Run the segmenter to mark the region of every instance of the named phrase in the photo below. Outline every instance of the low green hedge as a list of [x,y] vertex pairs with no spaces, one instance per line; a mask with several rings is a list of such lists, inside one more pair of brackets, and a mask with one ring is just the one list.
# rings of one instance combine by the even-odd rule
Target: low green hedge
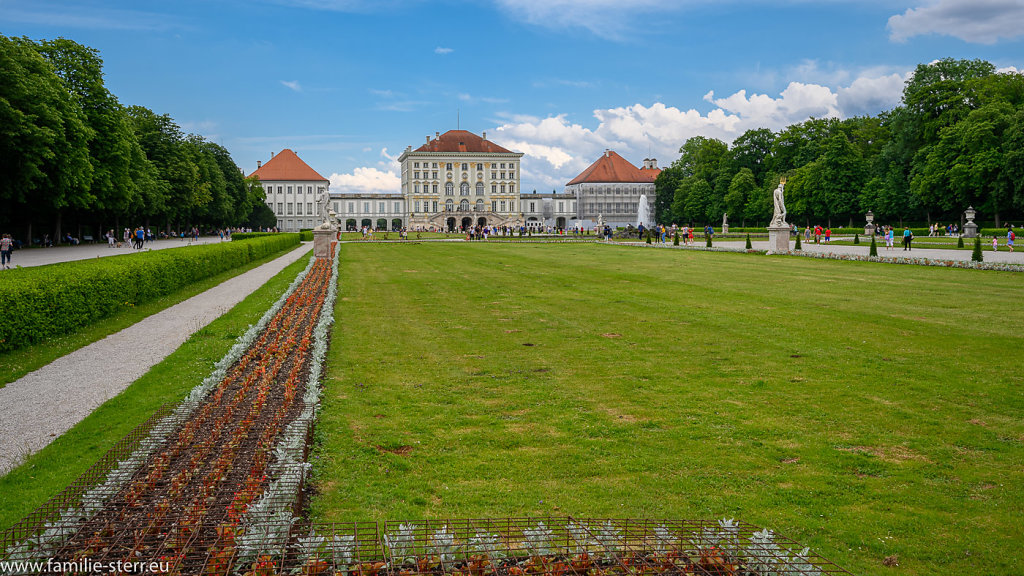
[[186,285],[262,258],[298,244],[299,234],[276,234],[249,241],[192,246],[9,270],[0,274],[0,352],[16,349],[69,333],[103,319],[121,309],[139,304],[171,293]]
[[313,232],[310,230],[303,230],[299,232],[300,241],[307,242],[313,241]]
[[259,238],[271,236],[276,236],[281,233],[263,232],[250,232],[246,233],[235,233],[230,236],[233,241],[239,241],[250,240],[255,238]]

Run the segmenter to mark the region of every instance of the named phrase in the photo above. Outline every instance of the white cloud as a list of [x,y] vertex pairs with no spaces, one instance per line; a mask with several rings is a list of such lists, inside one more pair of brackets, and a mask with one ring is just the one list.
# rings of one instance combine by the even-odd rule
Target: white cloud
[[528,161],[523,162],[523,190],[533,187],[544,190],[559,189],[598,158],[604,149],[613,149],[635,165],[648,156],[656,157],[663,167],[678,158],[678,149],[689,138],[700,135],[730,142],[747,130],[765,127],[776,131],[812,117],[849,117],[880,112],[898,105],[907,74],[870,72],[860,75],[847,85],[833,88],[823,85],[793,81],[778,95],[750,93],[743,89],[721,99],[710,90],[703,98],[715,107],[705,113],[692,109],[685,110],[657,102],[648,106],[641,104],[592,111],[595,126],[571,122],[565,114],[543,118],[506,115],[505,122],[494,131],[494,140],[501,145],[524,153]]
[[302,87],[298,81],[290,81],[280,80],[281,84],[290,89],[297,92],[302,92]]
[[333,173],[329,178],[332,192],[400,192],[401,181],[399,175],[398,157],[388,153],[388,149],[385,147],[380,150],[380,160],[375,167],[371,166],[357,167],[350,173],[343,174]]
[[441,55],[446,55],[451,53],[454,52],[454,49],[446,47],[441,47],[439,46],[434,49],[434,53]]
[[352,173],[344,174],[334,173],[329,177],[331,192],[400,192],[400,178],[392,172],[385,171],[372,167],[356,167]]
[[922,5],[907,10],[902,14],[893,15],[888,21],[891,40],[902,42],[919,35],[936,34],[952,36],[971,43],[993,44],[1002,38],[1014,38],[1024,35],[1024,1],[1018,0],[932,0]]

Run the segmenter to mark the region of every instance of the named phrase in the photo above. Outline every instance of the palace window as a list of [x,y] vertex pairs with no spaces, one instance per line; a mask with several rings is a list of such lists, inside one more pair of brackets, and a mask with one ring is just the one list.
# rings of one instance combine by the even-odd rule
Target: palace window
[[496,200],[492,200],[491,203],[491,211],[493,212],[497,212],[497,202]]
[[437,184],[433,184],[432,187],[432,193],[434,194],[438,194],[438,186]]
[[496,194],[497,192],[497,186],[496,184],[492,184],[491,191],[492,194]]
[[501,163],[500,166],[501,169],[505,169],[506,168],[506,164],[505,163]]
[[509,204],[509,211],[511,212],[515,212],[515,203],[514,201],[510,201]]
[[384,213],[386,212],[385,203],[383,202],[379,202],[379,213]]
[[460,186],[460,195],[463,196],[468,196],[470,193],[470,187],[468,183],[467,182],[463,182]]
[[478,196],[483,196],[484,194],[484,184],[481,182],[477,182],[475,188],[477,197]]
[[437,162],[433,162],[431,167],[435,169],[439,167],[438,166]]
[[504,180],[505,178],[506,180],[506,174],[505,172],[501,172],[500,175],[500,179]]
[[417,182],[415,185],[414,183],[414,193],[419,193],[420,190],[419,185]]
[[368,202],[364,202],[363,205],[363,213],[366,214],[370,214],[371,212],[370,207],[370,203]]
[[414,174],[414,179],[419,179],[420,177],[420,173],[419,171],[415,171]]
[[477,163],[476,166],[476,170],[478,171],[482,171],[483,169],[483,164],[481,163]]
[[497,179],[497,173],[492,171],[491,174],[491,179],[493,180]]
[[436,200],[432,202],[432,211],[436,213],[438,210],[438,203]]
[[437,173],[438,175],[437,171],[433,171],[432,174],[432,179],[436,179],[435,180],[438,178]]
[[420,212],[420,208],[421,204],[418,200],[414,202],[414,212]]
[[288,187],[287,185],[287,193],[290,194],[293,192],[293,188],[290,184]]
[[302,215],[303,213],[303,207],[301,202],[300,202],[296,204],[296,214],[298,215]]
[[500,186],[500,190],[503,195],[506,191],[506,186],[505,184],[501,184]]
[[448,196],[453,196],[454,194],[454,184],[451,182],[447,182],[445,185],[445,194]]
[[420,167],[420,163],[419,162],[415,162],[414,165],[415,168],[419,168]]
[[531,212],[535,212],[535,202],[530,201],[532,202],[529,203],[529,211]]
[[293,213],[293,204],[289,203],[287,205],[287,213],[288,215],[292,215]]
[[339,202],[335,201],[334,203],[333,201],[333,211],[336,213],[340,212],[339,211]]
[[509,179],[514,179],[515,177],[514,172],[509,172]]
[[445,210],[449,212],[453,211],[454,209],[454,204],[453,200],[449,199],[445,201]]
[[354,206],[354,202],[348,202],[347,207],[347,213],[351,214],[355,212]]
[[452,163],[447,163],[446,166],[446,170],[451,171],[452,169]]
[[397,213],[401,212],[400,202],[394,202],[394,212]]
[[461,168],[462,171],[467,171],[468,169],[468,164],[466,163],[462,163]]
[[500,204],[500,210],[501,212],[505,212],[506,210],[506,201],[501,201]]
[[460,202],[460,211],[467,212],[470,210],[470,205],[468,200],[464,199]]
[[509,193],[515,193],[515,184],[510,184],[509,187]]
[[282,202],[278,202],[277,204],[277,208],[276,213],[278,214],[282,214],[284,210],[283,204]]

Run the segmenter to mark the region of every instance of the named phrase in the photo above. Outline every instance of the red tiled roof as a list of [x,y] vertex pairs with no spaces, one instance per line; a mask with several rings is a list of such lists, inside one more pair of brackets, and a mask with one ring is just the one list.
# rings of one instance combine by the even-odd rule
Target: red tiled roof
[[482,153],[513,153],[513,152],[471,132],[463,130],[449,130],[418,148],[415,152],[459,152]]
[[273,157],[249,176],[256,176],[262,181],[325,181],[328,179],[323,177],[302,160],[290,149],[284,149]]
[[608,150],[596,161],[566,185],[585,183],[653,183],[662,170],[658,169],[639,169],[613,151]]

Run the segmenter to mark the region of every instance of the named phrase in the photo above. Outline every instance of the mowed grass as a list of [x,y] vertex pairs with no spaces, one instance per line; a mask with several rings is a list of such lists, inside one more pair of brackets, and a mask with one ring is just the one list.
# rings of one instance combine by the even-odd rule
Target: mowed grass
[[26,459],[24,463],[0,478],[0,530],[5,530],[58,493],[90,467],[119,440],[145,421],[162,405],[179,401],[211,372],[215,363],[223,357],[243,333],[265,313],[309,262],[308,257],[303,257],[280,272],[227,312],[196,332],[178,349],[119,394],[106,402],[46,447]]
[[775,529],[858,574],[889,573],[882,560],[896,554],[901,574],[1020,574],[1024,536],[1024,426],[1021,276],[1005,273],[591,245],[342,245],[339,298],[316,449],[314,519],[337,521],[566,514],[585,517],[736,518]]

